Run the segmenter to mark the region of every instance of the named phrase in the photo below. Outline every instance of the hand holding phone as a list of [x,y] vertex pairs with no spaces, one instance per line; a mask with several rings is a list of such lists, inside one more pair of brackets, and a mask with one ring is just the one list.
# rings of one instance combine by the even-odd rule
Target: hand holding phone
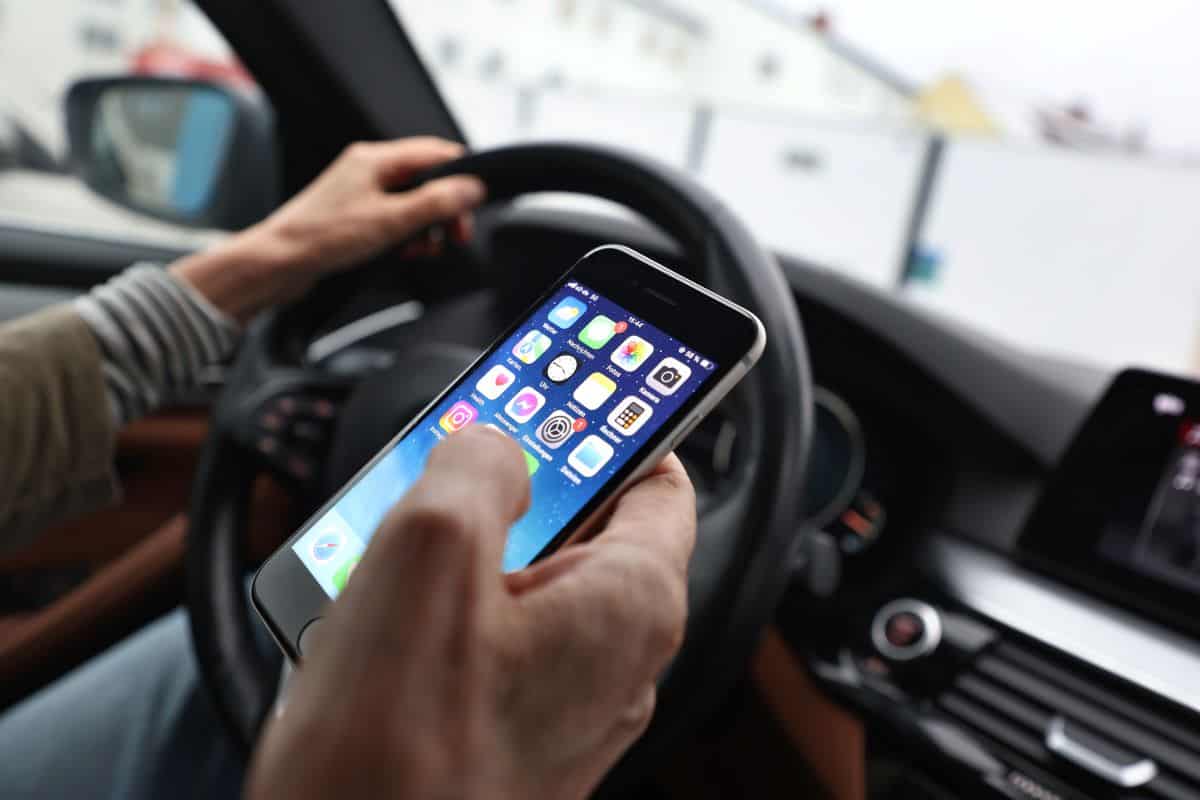
[[646,726],[653,708],[656,679],[681,640],[686,609],[686,570],[695,534],[695,501],[679,459],[670,456],[623,494],[606,526],[589,546],[569,549],[519,572],[501,575],[500,560],[509,526],[526,512],[530,481],[519,447],[508,438],[474,425],[432,450],[424,473],[397,507],[387,514],[354,578],[331,610],[291,687],[286,712],[269,724],[248,780],[249,797],[583,797]]
[[630,249],[610,245],[590,251],[458,379],[389,444],[260,569],[253,586],[254,605],[283,648],[293,659],[303,655],[305,635],[329,601],[344,591],[382,519],[419,479],[435,446],[471,426],[485,425],[516,441],[532,488],[529,508],[509,528],[500,563],[505,573],[519,570],[555,551],[572,535],[585,532],[608,512],[621,491],[652,470],[740,379],[761,354],[766,340],[761,323],[750,313]]

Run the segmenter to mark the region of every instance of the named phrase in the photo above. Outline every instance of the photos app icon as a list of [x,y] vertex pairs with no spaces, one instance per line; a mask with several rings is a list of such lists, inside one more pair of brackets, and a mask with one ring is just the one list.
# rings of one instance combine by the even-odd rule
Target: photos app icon
[[611,354],[610,359],[616,366],[628,372],[636,371],[653,353],[655,349],[649,342],[639,336],[631,335],[624,340]]

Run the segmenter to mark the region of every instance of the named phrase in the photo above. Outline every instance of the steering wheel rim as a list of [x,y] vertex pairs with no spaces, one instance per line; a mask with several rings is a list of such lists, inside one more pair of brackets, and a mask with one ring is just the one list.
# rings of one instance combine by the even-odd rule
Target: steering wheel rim
[[[475,174],[486,184],[490,203],[538,192],[573,192],[605,198],[641,214],[678,242],[700,282],[746,306],[761,318],[769,336],[764,355],[735,393],[747,424],[742,438],[749,451],[730,501],[703,519],[689,575],[689,623],[683,647],[660,686],[657,712],[647,732],[614,769],[603,786],[614,788],[646,773],[666,745],[709,710],[737,674],[771,615],[788,580],[788,559],[800,518],[800,504],[812,424],[810,373],[798,315],[780,268],[741,223],[711,193],[683,173],[644,157],[608,148],[570,144],[518,145],[470,155],[432,170],[423,180],[450,174]],[[187,597],[193,640],[204,682],[233,738],[248,752],[273,701],[275,676],[255,646],[243,588],[245,528],[250,487],[257,469],[239,432],[256,400],[293,382],[310,386],[315,376],[303,369],[275,363],[270,346],[287,316],[272,310],[251,326],[214,411],[212,429],[194,481],[187,559]]]

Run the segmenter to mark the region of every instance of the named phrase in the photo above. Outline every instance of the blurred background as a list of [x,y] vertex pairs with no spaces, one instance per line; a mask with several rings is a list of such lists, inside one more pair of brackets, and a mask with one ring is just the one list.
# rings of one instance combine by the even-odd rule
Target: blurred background
[[[951,316],[972,329],[1025,349],[1113,368],[1132,364],[1200,374],[1200,211],[1200,101],[1194,31],[1200,30],[1200,6],[1190,0],[1150,0],[1146,3],[829,0],[391,0],[474,148],[532,139],[578,139],[634,148],[686,169],[721,195],[770,246]],[[253,94],[255,83],[202,13],[183,0],[0,0],[0,224],[72,232],[83,236],[196,246],[225,235],[155,222],[94,197],[69,170],[62,101],[70,82],[91,75],[133,74],[198,76]]]

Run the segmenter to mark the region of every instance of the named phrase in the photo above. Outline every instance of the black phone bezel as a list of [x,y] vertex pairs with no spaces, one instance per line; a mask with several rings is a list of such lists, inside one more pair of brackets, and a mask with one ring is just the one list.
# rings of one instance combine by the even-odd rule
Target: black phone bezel
[[[659,447],[728,374],[752,354],[763,332],[759,321],[747,311],[621,247],[607,246],[592,250],[558,278],[446,389],[319,509],[264,562],[252,581],[251,603],[291,659],[299,657],[297,642],[306,624],[319,617],[330,600],[291,547],[351,486],[421,420],[425,414],[454,392],[497,348],[529,321],[533,314],[569,281],[577,281],[713,360],[717,364],[701,389],[688,398],[642,446],[641,453]],[[598,488],[592,498],[535,557],[535,562],[555,551],[581,525],[640,464],[643,459],[632,458]]]

